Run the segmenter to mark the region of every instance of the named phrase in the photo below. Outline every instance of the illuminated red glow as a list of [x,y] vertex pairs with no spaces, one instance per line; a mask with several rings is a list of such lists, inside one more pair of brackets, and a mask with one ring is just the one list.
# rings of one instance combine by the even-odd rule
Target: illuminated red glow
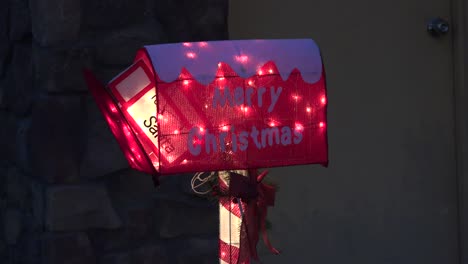
[[249,80],[248,83],[248,85],[252,86],[253,85],[253,81],[251,80]]
[[275,121],[271,121],[269,124],[270,127],[275,127],[276,126],[276,122]]
[[249,57],[246,55],[236,55],[235,58],[236,61],[242,63],[244,63],[248,61]]
[[185,42],[184,41],[183,46],[187,47],[191,47],[193,45],[191,43]]
[[273,72],[273,70],[271,69],[269,69],[269,73],[272,74]]
[[229,126],[227,125],[222,125],[221,128],[222,131],[228,131],[229,130]]
[[166,117],[165,118],[162,114],[158,114],[158,121],[163,122],[167,122],[168,121]]
[[189,86],[190,81],[188,80],[184,80],[183,83],[183,85],[187,86],[188,84]]
[[297,101],[301,98],[297,95],[293,95],[292,98]]
[[185,159],[181,162],[184,164],[186,164],[188,162],[187,159]]
[[262,69],[261,71],[260,69],[258,72],[259,75],[262,75],[263,73]]
[[296,123],[295,125],[295,129],[298,131],[303,131],[304,129],[303,125],[299,123]]
[[217,64],[218,66],[219,69],[222,65],[222,63],[220,62]]
[[326,104],[327,101],[325,96],[322,96],[320,100],[322,104]]
[[200,42],[199,45],[199,47],[207,47],[208,45],[208,43],[206,42]]
[[319,125],[320,128],[324,128],[325,127],[325,123],[324,122],[320,122]]
[[176,129],[175,131],[174,129],[174,134],[179,134],[180,132],[180,131]]
[[196,53],[192,52],[187,52],[186,55],[188,58],[192,59],[196,58]]
[[241,111],[244,111],[242,112],[247,113],[249,110],[249,108],[244,106],[241,106]]
[[307,107],[306,110],[309,114],[312,110],[311,107]]
[[124,131],[124,132],[127,137],[131,136],[131,134],[127,126],[125,126],[123,127]]

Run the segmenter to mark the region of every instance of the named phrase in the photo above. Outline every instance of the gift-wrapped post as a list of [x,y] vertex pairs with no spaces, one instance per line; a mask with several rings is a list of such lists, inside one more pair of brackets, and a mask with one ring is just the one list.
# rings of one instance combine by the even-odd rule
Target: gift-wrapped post
[[[318,47],[312,40],[298,40],[255,40],[185,43],[148,46],[138,51],[134,63],[104,87],[88,71],[85,75],[92,93],[132,168],[156,175],[167,175],[191,172],[221,171],[219,178],[220,190],[224,195],[220,200],[220,236],[224,236],[226,227],[233,228],[222,221],[235,215],[242,228],[248,239],[232,241],[232,232],[230,232],[229,252],[231,261],[234,243],[240,243],[240,250],[236,262],[227,261],[222,257],[226,250],[220,249],[220,259],[228,263],[237,263],[238,259],[248,264],[250,257],[257,257],[253,246],[249,244],[248,256],[242,257],[242,240],[256,244],[258,225],[254,222],[266,214],[266,206],[272,205],[273,190],[260,182],[264,174],[257,175],[257,168],[273,167],[315,163],[324,165],[328,163],[326,106],[327,102],[323,65]],[[228,178],[224,173],[243,169],[246,173],[230,173]]]

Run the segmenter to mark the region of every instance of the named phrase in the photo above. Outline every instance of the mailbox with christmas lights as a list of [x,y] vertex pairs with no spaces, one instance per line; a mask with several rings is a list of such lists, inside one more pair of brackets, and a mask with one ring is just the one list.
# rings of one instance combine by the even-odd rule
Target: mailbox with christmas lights
[[[254,220],[266,217],[266,206],[273,205],[274,189],[260,182],[266,173],[258,174],[255,169],[304,164],[321,164],[326,166],[328,162],[326,107],[327,103],[324,68],[318,47],[312,40],[304,39],[289,40],[250,40],[183,43],[146,46],[138,51],[133,64],[103,87],[89,71],[85,71],[85,77],[91,92],[132,168],[155,175],[166,175],[193,172],[219,171],[219,192],[225,195],[220,198],[220,263],[249,263],[250,257],[257,258],[254,248],[258,239],[258,229],[263,227],[264,219]],[[225,217],[238,217],[237,229],[222,223]],[[222,236],[230,236],[230,241],[223,240]]]

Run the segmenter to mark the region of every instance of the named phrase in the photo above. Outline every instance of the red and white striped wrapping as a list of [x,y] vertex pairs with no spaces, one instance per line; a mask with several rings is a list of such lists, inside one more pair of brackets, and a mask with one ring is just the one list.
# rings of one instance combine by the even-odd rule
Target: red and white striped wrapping
[[[232,201],[236,197],[222,196],[219,200],[219,252],[220,264],[246,264],[250,263],[249,254],[241,253],[241,236],[243,227],[242,226],[242,214],[241,209],[238,203]],[[229,187],[229,171],[221,171],[219,174],[219,186],[222,191],[226,191]],[[247,177],[248,173],[244,170],[233,171]],[[242,205],[244,211],[247,206],[243,201]],[[250,252],[247,250],[242,250],[242,252]]]

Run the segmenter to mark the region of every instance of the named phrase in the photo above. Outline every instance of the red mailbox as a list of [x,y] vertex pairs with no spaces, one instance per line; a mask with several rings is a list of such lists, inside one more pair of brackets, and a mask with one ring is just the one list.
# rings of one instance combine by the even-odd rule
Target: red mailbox
[[113,132],[132,167],[139,170],[161,174],[270,167],[317,163],[324,165],[328,163],[327,144],[327,122],[326,117],[327,101],[324,68],[318,47],[311,39],[291,40],[256,40],[222,41],[170,44],[146,46],[137,52],[134,64],[110,81],[106,87],[101,86],[89,74],[87,78],[91,90]]

